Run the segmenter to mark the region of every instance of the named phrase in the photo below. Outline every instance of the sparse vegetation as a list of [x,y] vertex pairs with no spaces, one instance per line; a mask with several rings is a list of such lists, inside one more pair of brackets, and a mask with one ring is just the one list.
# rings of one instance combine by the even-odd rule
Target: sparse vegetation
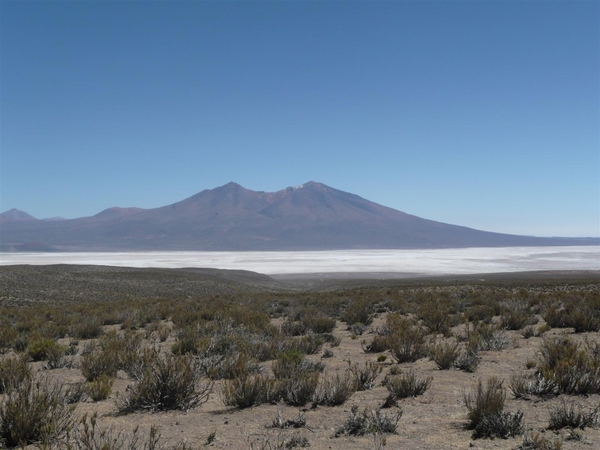
[[519,410],[515,413],[505,412],[504,408],[506,397],[502,384],[496,377],[490,377],[485,387],[480,379],[476,388],[470,394],[465,394],[464,401],[468,411],[467,417],[469,421],[468,428],[473,430],[473,436],[475,439],[480,438],[492,438],[497,437],[506,439],[506,438],[519,435],[523,433],[523,415]]
[[[573,326],[577,301],[592,315],[596,307],[600,283],[594,282],[423,282],[377,282],[355,285],[329,284],[326,290],[254,290],[224,283],[215,291],[202,290],[201,284],[173,284],[168,277],[140,296],[136,283],[151,282],[129,279],[126,270],[112,281],[106,280],[85,298],[74,291],[58,296],[62,285],[50,290],[21,288],[29,297],[15,297],[0,284],[0,407],[4,410],[28,384],[30,398],[44,399],[33,392],[37,382],[56,393],[67,418],[61,432],[38,434],[23,445],[48,449],[105,449],[122,448],[189,449],[232,442],[232,447],[243,447],[244,415],[262,415],[278,402],[284,414],[260,442],[292,449],[310,444],[292,428],[306,427],[313,446],[322,446],[331,436],[331,425],[313,424],[311,417],[326,414],[338,428],[338,436],[356,436],[357,446],[408,448],[407,434],[397,426],[398,413],[375,408],[408,403],[411,409],[411,433],[440,428],[456,447],[468,447],[469,437],[512,437],[522,433],[523,415],[516,409],[538,408],[544,421],[549,417],[557,434],[528,432],[521,447],[552,449],[592,442],[597,438],[595,405],[600,371],[600,337],[595,330],[579,334],[585,327]],[[171,448],[157,439],[157,430],[133,433],[132,427],[106,424],[129,421],[128,417],[114,419],[115,413],[168,410],[176,433],[188,420],[179,420],[184,412],[205,402],[213,384],[220,397],[189,413],[199,430],[188,443]],[[445,413],[448,401],[456,402],[465,401],[471,431],[458,430],[432,421],[435,415]],[[433,370],[498,371],[509,382],[492,390],[483,380],[481,396],[493,401],[478,402],[477,388],[467,395],[472,374]],[[70,408],[83,401],[76,411],[103,411],[93,421],[87,416],[88,432]],[[216,430],[213,420],[220,399],[224,423],[240,425]],[[560,405],[556,400],[539,402],[561,394],[586,395]],[[552,319],[552,313],[558,318],[550,326],[534,322],[540,317]],[[34,426],[20,412],[20,429]],[[358,403],[348,417],[349,399]],[[251,412],[238,412],[238,408],[257,407]],[[402,397],[426,394],[422,397],[402,401]],[[160,416],[148,416],[146,427]]]

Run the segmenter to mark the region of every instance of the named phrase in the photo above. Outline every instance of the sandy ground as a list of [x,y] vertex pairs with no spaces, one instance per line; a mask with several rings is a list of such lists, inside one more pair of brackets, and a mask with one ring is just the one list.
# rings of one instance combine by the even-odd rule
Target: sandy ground
[[[152,425],[158,426],[165,442],[173,444],[184,441],[199,448],[205,445],[210,434],[214,432],[216,439],[211,445],[215,448],[248,449],[268,440],[273,444],[276,440],[295,435],[308,438],[312,449],[371,449],[375,446],[374,437],[334,437],[335,431],[349,415],[352,404],[374,409],[382,405],[388,392],[381,382],[392,366],[389,354],[383,371],[378,378],[374,389],[355,393],[343,406],[309,408],[302,410],[308,426],[295,430],[268,429],[279,410],[285,419],[296,417],[301,410],[283,404],[275,405],[267,404],[239,410],[224,406],[220,394],[221,381],[217,381],[208,402],[188,412],[141,413],[118,416],[115,399],[124,394],[130,382],[124,373],[119,372],[111,397],[104,401],[93,403],[89,401],[78,405],[79,414],[98,412],[100,416],[98,423],[103,427],[112,427],[116,430],[131,430],[137,425],[146,433]],[[556,437],[553,432],[545,430],[548,424],[550,409],[565,398],[588,409],[600,405],[600,395],[564,397],[546,401],[513,399],[508,388],[511,375],[534,372],[525,367],[527,360],[539,360],[540,337],[525,339],[517,332],[510,332],[514,344],[506,350],[481,352],[482,362],[474,374],[454,370],[441,371],[427,357],[416,362],[397,365],[403,372],[414,370],[419,377],[434,377],[431,387],[424,395],[398,401],[404,413],[399,422],[398,435],[386,435],[386,448],[395,449],[515,449],[522,443],[522,438],[472,440],[470,431],[465,429],[466,411],[462,397],[481,379],[486,380],[493,375],[499,377],[507,390],[507,411],[524,411],[525,429],[539,431],[549,437]],[[370,333],[354,339],[343,323],[339,323],[333,333],[341,338],[341,345],[331,348],[335,357],[320,360],[326,363],[325,373],[347,370],[349,361],[362,363],[367,360],[376,360],[377,355],[363,353],[360,340],[370,340]],[[564,441],[563,449],[600,449],[600,429],[585,429],[582,441]],[[75,369],[57,369],[45,373],[67,382],[82,381],[80,371]],[[578,340],[588,339],[599,340],[598,332],[573,335]],[[547,335],[570,334],[570,330],[551,330]],[[383,323],[383,315],[375,319],[372,330]],[[168,348],[173,342],[171,336],[163,345]],[[383,409],[386,414],[394,414],[396,409]],[[312,355],[312,359],[320,359],[320,355]]]

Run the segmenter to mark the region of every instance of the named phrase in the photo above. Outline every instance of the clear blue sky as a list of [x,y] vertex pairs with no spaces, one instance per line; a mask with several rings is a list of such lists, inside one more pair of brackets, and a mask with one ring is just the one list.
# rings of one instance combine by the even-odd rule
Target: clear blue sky
[[59,215],[68,218],[91,215],[111,206],[159,207],[233,180],[250,189],[272,191],[314,180],[421,217],[493,231],[533,235],[600,236],[600,1],[354,1],[239,2],[167,1],[0,1],[0,140],[0,210],[19,208],[39,218]]

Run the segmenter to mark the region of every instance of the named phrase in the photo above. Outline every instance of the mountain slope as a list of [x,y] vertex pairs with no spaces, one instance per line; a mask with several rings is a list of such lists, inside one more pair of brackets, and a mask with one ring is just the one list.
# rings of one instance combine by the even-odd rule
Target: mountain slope
[[94,216],[55,222],[29,220],[1,222],[0,231],[0,250],[16,250],[31,242],[40,243],[64,250],[299,250],[373,248],[434,248],[499,246],[564,245],[599,244],[599,239],[538,238],[486,232],[424,219],[371,202],[356,195],[341,191],[317,182],[309,182],[300,186],[270,193],[251,191],[235,183],[204,191],[174,204],[152,209],[128,208],[110,208]]

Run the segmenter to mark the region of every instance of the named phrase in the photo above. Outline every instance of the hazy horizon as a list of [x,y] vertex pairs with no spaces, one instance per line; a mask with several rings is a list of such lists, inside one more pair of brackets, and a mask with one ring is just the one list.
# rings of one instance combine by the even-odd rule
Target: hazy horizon
[[487,231],[532,236],[600,236],[600,2],[481,2],[477,1],[319,2],[157,2],[74,2],[0,1],[1,120],[0,210],[20,209],[38,218],[91,216],[109,207],[156,208],[233,181],[251,190],[271,192],[314,180],[418,217]]

